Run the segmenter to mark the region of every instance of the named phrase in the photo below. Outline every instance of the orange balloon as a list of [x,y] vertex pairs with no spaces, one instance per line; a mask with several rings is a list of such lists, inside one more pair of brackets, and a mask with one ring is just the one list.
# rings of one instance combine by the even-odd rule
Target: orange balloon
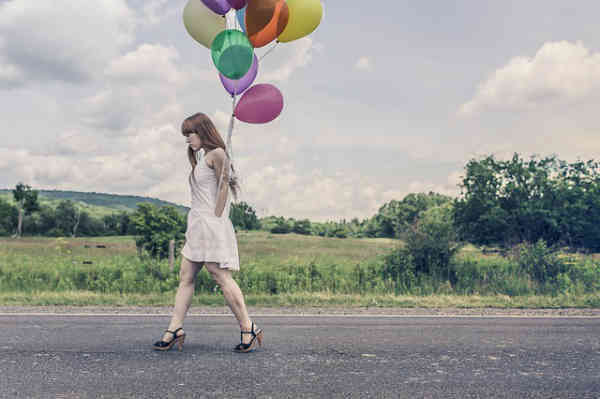
[[247,34],[249,40],[255,48],[262,47],[274,40],[282,33],[288,23],[289,15],[289,10],[288,6],[284,0],[249,0],[246,9],[245,19]]

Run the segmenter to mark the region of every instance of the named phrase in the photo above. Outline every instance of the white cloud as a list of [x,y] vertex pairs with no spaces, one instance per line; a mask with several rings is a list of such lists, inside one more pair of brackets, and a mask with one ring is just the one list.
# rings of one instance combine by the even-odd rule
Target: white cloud
[[118,54],[121,49],[132,42],[135,25],[134,14],[124,0],[99,0],[94,2],[93,6],[85,2],[73,0],[34,1],[24,0],[11,0],[0,3],[0,35],[3,39],[3,45],[0,49],[0,85],[6,86],[12,82],[24,83],[33,80],[56,80],[70,82],[79,82],[96,77],[110,59]]
[[274,215],[299,218],[307,217],[315,221],[320,221],[372,217],[384,203],[393,199],[400,200],[406,195],[412,192],[427,192],[432,191],[448,195],[458,195],[458,172],[451,173],[444,184],[438,184],[425,181],[399,182],[394,188],[357,173],[325,172],[319,169],[300,170],[291,163],[267,165],[253,170],[241,179],[243,200],[247,201],[255,207],[259,216]]
[[192,80],[191,76],[176,64],[179,54],[175,48],[158,45],[142,44],[137,49],[111,61],[105,71],[106,85],[102,90],[84,100],[80,111],[84,122],[93,127],[100,128],[115,135],[127,133],[126,129],[133,124],[138,127],[145,126],[153,126],[181,117],[181,108],[176,98],[176,92],[183,83]]
[[369,57],[363,56],[359,58],[355,64],[355,69],[363,71],[367,71],[372,69],[372,65],[371,60]]
[[316,46],[317,51],[319,47],[314,45],[312,39],[308,37],[305,37],[284,45],[280,44],[269,54],[265,58],[261,60],[259,67],[259,77],[260,81],[268,82],[273,81],[287,81],[297,69],[307,66],[312,58],[312,51]]
[[91,147],[95,144],[90,137],[67,136],[60,138],[69,142],[64,145],[71,151],[59,152],[53,150],[46,154],[36,153],[30,150],[13,150],[0,148],[0,164],[4,186],[13,186],[18,181],[24,181],[37,188],[74,189],[85,191],[100,191],[104,192],[155,196],[180,203],[188,203],[186,173],[190,170],[186,155],[186,145],[176,125],[165,125],[157,128],[140,129],[136,134],[125,139],[115,139],[107,141],[111,146],[109,150],[96,155]]
[[137,84],[141,83],[148,84],[164,83],[169,84],[178,84],[184,80],[184,74],[178,70],[176,63],[180,57],[175,47],[165,47],[161,45],[142,44],[137,49],[111,61],[105,72],[110,79],[119,80],[131,84]]
[[142,13],[139,19],[139,24],[148,25],[156,25],[175,14],[181,13],[181,4],[167,8],[171,0],[143,0]]
[[545,43],[538,51],[533,58],[523,57],[514,58],[505,66],[495,71],[487,80],[480,84],[474,98],[461,106],[459,114],[467,116],[486,110],[529,110],[551,104],[563,104],[583,99],[595,93],[600,87],[600,53],[593,53],[580,42],[574,43],[566,41]]

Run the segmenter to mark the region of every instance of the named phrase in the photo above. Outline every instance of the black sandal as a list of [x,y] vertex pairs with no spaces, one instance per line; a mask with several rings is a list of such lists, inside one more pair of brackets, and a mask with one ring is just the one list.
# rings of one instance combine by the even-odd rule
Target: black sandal
[[[246,353],[251,352],[255,350],[257,346],[262,346],[263,335],[263,331],[260,329],[256,330],[253,321],[251,331],[240,331],[240,343],[234,349],[235,352],[242,353]],[[251,334],[253,339],[248,343],[243,343],[243,334]]]
[[171,349],[175,343],[177,343],[179,352],[183,350],[183,346],[185,339],[186,334],[176,335],[183,328],[181,327],[174,331],[166,330],[166,332],[172,334],[173,339],[167,342],[162,340],[155,342],[153,346],[155,350],[166,351]]

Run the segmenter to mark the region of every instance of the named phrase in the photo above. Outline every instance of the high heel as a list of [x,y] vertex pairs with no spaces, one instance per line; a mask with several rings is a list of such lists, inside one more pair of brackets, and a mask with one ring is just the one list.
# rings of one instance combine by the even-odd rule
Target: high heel
[[[262,346],[263,336],[263,332],[261,329],[255,330],[255,326],[252,321],[252,326],[251,331],[240,331],[240,343],[234,349],[235,352],[242,353],[246,353],[251,352],[255,350],[257,346]],[[243,343],[243,334],[251,334],[252,338],[249,343]]]
[[154,350],[166,351],[170,350],[176,343],[179,351],[183,351],[183,346],[185,339],[186,334],[182,332],[181,336],[176,334],[183,328],[181,327],[174,331],[166,330],[166,332],[172,334],[173,339],[167,342],[162,340],[155,342],[153,346]]

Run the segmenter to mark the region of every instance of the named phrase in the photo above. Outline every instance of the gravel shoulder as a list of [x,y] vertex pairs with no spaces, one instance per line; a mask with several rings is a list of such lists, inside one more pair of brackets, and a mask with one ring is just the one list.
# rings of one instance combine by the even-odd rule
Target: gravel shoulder
[[[380,316],[384,315],[395,316],[479,316],[484,317],[488,316],[525,317],[600,317],[600,309],[594,308],[527,309],[481,308],[403,308],[381,307],[248,307],[249,313],[256,316],[262,315],[266,316],[291,315],[343,315]],[[122,307],[90,306],[0,306],[0,314],[79,314],[148,315],[163,315],[167,316],[171,314],[172,307],[144,307],[126,306]],[[190,308],[188,315],[231,315],[230,310],[224,306],[196,306]]]

